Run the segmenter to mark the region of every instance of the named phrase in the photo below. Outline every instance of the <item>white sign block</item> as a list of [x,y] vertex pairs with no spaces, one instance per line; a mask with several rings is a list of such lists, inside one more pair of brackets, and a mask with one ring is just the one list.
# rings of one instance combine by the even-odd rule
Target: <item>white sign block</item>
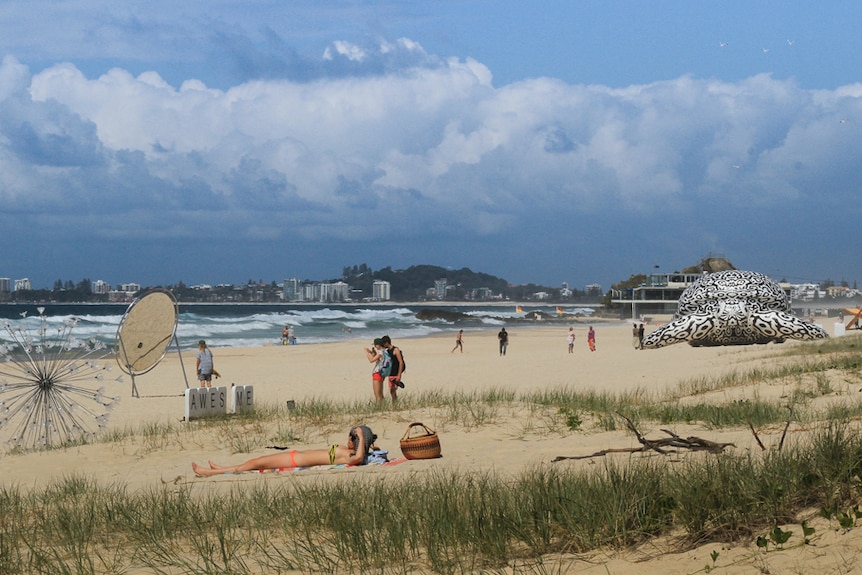
[[844,336],[846,332],[845,329],[845,325],[842,323],[836,322],[834,325],[834,336],[837,337]]
[[254,389],[252,385],[239,385],[233,384],[231,388],[231,399],[230,412],[235,414],[253,411],[254,403]]
[[186,421],[203,417],[218,415],[223,415],[227,413],[228,393],[227,387],[214,387],[210,388],[195,388],[187,389],[185,393],[185,417]]

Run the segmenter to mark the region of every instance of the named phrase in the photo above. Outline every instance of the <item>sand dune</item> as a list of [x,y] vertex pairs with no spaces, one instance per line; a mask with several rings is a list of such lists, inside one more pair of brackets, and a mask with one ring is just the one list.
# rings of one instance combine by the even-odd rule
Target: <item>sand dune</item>
[[[658,397],[675,389],[681,382],[720,375],[777,362],[774,345],[731,348],[691,348],[683,344],[646,352],[633,349],[630,322],[605,322],[596,324],[598,350],[590,353],[586,341],[587,325],[576,324],[575,354],[567,354],[566,325],[511,330],[507,356],[498,355],[496,330],[465,332],[463,353],[451,353],[455,331],[449,336],[395,341],[403,349],[408,365],[402,398],[436,389],[448,393],[496,388],[526,393],[559,387],[615,393],[637,392]],[[421,421],[438,431],[443,451],[442,459],[410,462],[389,468],[357,468],[344,471],[290,475],[290,480],[317,481],[333,473],[381,473],[401,478],[437,467],[489,470],[505,474],[538,465],[594,466],[595,460],[549,463],[557,455],[582,455],[608,448],[638,446],[636,439],[627,430],[602,431],[586,422],[582,429],[574,432],[562,426],[550,427],[535,412],[519,404],[488,411],[483,424],[460,423],[432,410],[382,412],[365,422],[379,435],[379,445],[399,457],[398,441],[411,421]],[[284,481],[284,474],[250,474],[203,479],[194,478],[189,463],[213,459],[221,463],[239,463],[251,454],[235,452],[231,441],[203,429],[170,440],[138,434],[134,439],[63,450],[0,457],[3,485],[42,486],[74,472],[89,474],[101,481],[126,483],[133,489],[168,483],[195,482],[200,489],[218,489],[241,482]],[[321,398],[347,402],[372,399],[370,369],[363,350],[368,342],[358,340],[330,344],[213,350],[216,367],[223,377],[217,384],[254,384],[257,401],[278,404]],[[819,529],[816,544],[762,555],[752,543],[729,546],[711,544],[684,553],[672,554],[673,541],[658,541],[635,551],[562,559],[566,571],[581,573],[651,573],[664,575],[695,572],[712,563],[708,553],[718,549],[722,556],[720,573],[851,572],[859,569],[860,529],[841,535],[824,523]],[[118,385],[122,401],[110,421],[109,431],[179,423],[183,416],[184,371],[193,378],[194,354],[186,353],[182,366],[176,353],[170,353],[156,369],[136,379],[141,398],[131,398],[129,381]],[[696,435],[713,440],[735,442],[737,450],[754,449],[754,439],[747,428],[714,432],[698,426],[675,426],[680,435]],[[314,429],[293,448],[318,447],[342,440],[347,427]],[[711,393],[717,402],[744,395],[777,396],[790,392],[791,383]],[[764,430],[763,437],[768,443],[779,430]],[[661,434],[658,428],[640,430],[651,437]],[[846,391],[858,391],[845,382],[835,383]],[[252,454],[266,453],[264,444]]]

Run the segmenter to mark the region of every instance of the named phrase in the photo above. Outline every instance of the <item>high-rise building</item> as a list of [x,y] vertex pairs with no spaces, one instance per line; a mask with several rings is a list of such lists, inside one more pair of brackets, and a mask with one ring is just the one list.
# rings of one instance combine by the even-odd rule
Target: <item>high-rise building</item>
[[299,278],[289,278],[284,280],[283,285],[282,299],[285,301],[294,302],[300,302],[304,300],[303,283]]
[[32,289],[29,278],[24,278],[20,279],[16,279],[14,282],[14,291],[30,290]]
[[435,287],[436,299],[441,300],[445,299],[446,295],[447,285],[447,279],[443,278],[434,281]]
[[11,289],[11,278],[0,278],[0,293],[10,293]]
[[372,285],[372,298],[377,301],[388,301],[391,297],[391,286],[390,282],[381,280],[375,280]]
[[331,302],[343,302],[349,300],[349,286],[344,282],[341,281],[333,283],[319,283],[315,284],[316,290],[314,298],[322,303]]

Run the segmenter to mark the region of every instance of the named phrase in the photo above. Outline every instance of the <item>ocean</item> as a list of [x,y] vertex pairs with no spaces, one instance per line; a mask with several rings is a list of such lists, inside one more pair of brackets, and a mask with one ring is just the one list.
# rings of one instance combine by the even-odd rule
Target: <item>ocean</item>
[[[298,345],[351,340],[370,340],[387,334],[394,339],[428,336],[463,329],[467,331],[492,328],[518,322],[531,312],[540,312],[549,316],[558,316],[557,306],[524,304],[464,305],[416,304],[406,305],[354,304],[321,305],[309,304],[219,304],[180,304],[176,333],[181,349],[193,349],[202,338],[212,347],[255,347],[280,344],[282,330],[285,325],[294,326]],[[81,339],[94,338],[109,345],[114,343],[128,304],[47,304],[0,304],[0,317],[4,327],[32,332],[39,328],[39,307],[45,317],[47,329],[61,329],[75,318],[74,336]],[[419,320],[416,314],[422,310],[455,314],[460,318]],[[590,316],[594,309],[584,306],[562,306],[563,315]],[[11,341],[7,329],[0,329],[0,341]]]

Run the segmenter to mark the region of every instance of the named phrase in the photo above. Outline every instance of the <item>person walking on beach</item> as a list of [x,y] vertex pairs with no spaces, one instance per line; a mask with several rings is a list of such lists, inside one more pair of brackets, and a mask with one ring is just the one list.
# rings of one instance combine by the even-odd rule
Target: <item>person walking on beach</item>
[[372,386],[374,395],[377,402],[383,402],[383,382],[388,379],[391,369],[391,361],[389,353],[383,346],[383,342],[382,338],[376,338],[373,342],[372,348],[366,348],[365,350],[369,363],[375,363],[372,374]]
[[456,340],[455,345],[451,351],[453,354],[455,350],[460,348],[461,353],[463,353],[463,329],[460,329],[456,336]]
[[218,373],[214,368],[213,356],[204,339],[198,342],[198,350],[196,353],[196,371],[199,382],[199,387],[211,387],[213,375],[219,377]]
[[637,323],[634,323],[632,330],[632,341],[634,349],[640,349],[640,341],[638,327]]
[[504,326],[498,334],[499,346],[499,350],[500,356],[505,356],[507,351],[508,339],[509,335]]
[[592,326],[590,326],[588,332],[587,338],[588,344],[590,351],[596,351],[595,331]]
[[406,368],[406,366],[401,349],[393,345],[391,339],[388,335],[384,335],[381,339],[384,347],[388,352],[390,356],[391,366],[391,370],[388,379],[388,385],[391,399],[394,403],[397,399],[397,388],[404,388],[404,384],[401,380],[401,376]]
[[373,445],[377,438],[369,427],[363,425],[354,427],[349,432],[348,441],[346,446],[335,444],[326,449],[293,450],[271,454],[251,459],[241,464],[233,466],[221,466],[209,461],[207,467],[201,466],[193,462],[191,467],[197,477],[208,477],[221,474],[240,473],[244,471],[286,469],[330,464],[363,465],[367,463],[373,449]]
[[574,345],[576,337],[573,328],[574,327],[570,327],[567,335],[568,353],[571,354],[573,353]]
[[644,329],[644,325],[645,324],[641,323],[638,328],[638,348],[639,350],[643,350],[643,342],[645,330]]

